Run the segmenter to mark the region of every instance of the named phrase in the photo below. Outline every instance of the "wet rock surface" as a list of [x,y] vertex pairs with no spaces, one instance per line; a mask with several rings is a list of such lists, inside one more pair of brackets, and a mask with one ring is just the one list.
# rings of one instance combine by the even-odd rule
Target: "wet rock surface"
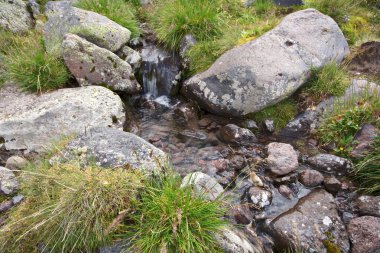
[[125,28],[105,17],[97,13],[80,9],[72,6],[71,1],[51,1],[47,3],[45,14],[49,20],[45,24],[43,34],[46,50],[50,53],[58,53],[64,36],[68,33],[75,34],[82,37],[98,46],[109,50],[115,52],[128,42],[130,38],[131,32]]
[[288,174],[293,171],[295,171],[298,167],[298,155],[297,153],[290,144],[282,143],[277,143],[276,142],[268,144],[268,156],[266,160],[269,168],[271,172],[277,175],[284,175]]
[[350,247],[347,233],[337,211],[337,207],[332,195],[323,190],[316,190],[302,198],[294,208],[280,215],[269,223],[270,233],[274,236],[276,245],[282,248],[288,248],[291,244],[300,246],[306,252],[327,252],[326,243],[330,243],[335,245],[343,252],[349,252]]
[[253,253],[260,252],[260,246],[252,244],[247,237],[243,233],[236,229],[229,228],[224,230],[219,234],[215,235],[216,240],[219,244],[223,251],[227,253]]
[[76,134],[85,132],[89,128],[97,126],[114,126],[123,121],[124,117],[123,103],[120,98],[111,91],[102,87],[87,87],[62,89],[38,96],[34,94],[23,93],[13,85],[9,85],[0,90],[0,137],[4,138],[5,142],[5,148],[9,150],[15,150],[26,149],[32,151],[42,151],[50,145],[52,141],[65,135]]
[[359,217],[352,220],[348,226],[348,231],[352,245],[352,253],[363,253],[361,252],[376,253],[380,248],[380,241],[379,237],[380,225],[380,218],[376,217],[366,216],[362,216],[364,217]]
[[305,82],[309,74],[311,66],[320,67],[332,60],[340,62],[348,52],[348,45],[343,34],[334,20],[313,9],[308,9],[293,13],[284,18],[280,24],[272,30],[260,37],[245,44],[230,50],[224,54],[205,72],[195,75],[185,82],[182,92],[185,96],[196,101],[204,109],[215,114],[229,116],[240,116],[255,112],[282,100],[290,95]]
[[139,137],[130,133],[124,132],[120,130],[107,127],[87,129],[86,133],[80,135],[68,143],[62,151],[60,156],[53,159],[53,161],[67,160],[70,161],[78,161],[80,164],[85,165],[95,161],[100,166],[107,168],[131,168],[140,170],[148,173],[161,171],[161,167],[166,163],[167,158],[165,153]]
[[62,43],[62,56],[66,65],[81,86],[94,85],[100,85],[105,86],[115,91],[124,92],[128,94],[134,94],[139,93],[142,89],[141,85],[137,82],[132,69],[131,66],[116,55],[106,49],[99,47],[76,35],[72,34],[66,34]]

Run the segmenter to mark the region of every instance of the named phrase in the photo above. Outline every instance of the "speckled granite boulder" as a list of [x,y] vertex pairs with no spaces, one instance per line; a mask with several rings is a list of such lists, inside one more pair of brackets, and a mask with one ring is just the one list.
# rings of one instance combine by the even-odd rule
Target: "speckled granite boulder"
[[34,22],[31,14],[28,9],[26,2],[19,0],[0,0],[0,28],[11,31],[11,32],[20,34],[24,33],[33,28]]

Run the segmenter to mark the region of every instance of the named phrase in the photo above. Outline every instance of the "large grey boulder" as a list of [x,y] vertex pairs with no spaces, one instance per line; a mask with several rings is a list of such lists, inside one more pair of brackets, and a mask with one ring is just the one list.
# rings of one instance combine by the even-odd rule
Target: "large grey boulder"
[[140,92],[142,88],[136,80],[131,67],[127,62],[122,60],[118,56],[106,49],[99,47],[92,43],[74,34],[66,34],[62,44],[62,54],[65,64],[81,86],[91,85],[104,85],[115,91],[121,91],[130,94],[135,94]]
[[154,146],[136,135],[116,129],[107,127],[96,127],[88,130],[84,133],[79,135],[73,140],[68,143],[62,151],[60,155],[52,160],[71,161],[78,161],[82,166],[94,162],[99,166],[107,168],[121,168],[119,167],[138,169],[145,172],[154,172],[160,171],[161,166],[165,165],[167,158],[164,152]]
[[19,34],[24,33],[33,28],[34,22],[31,14],[28,9],[26,2],[19,0],[0,0],[0,27],[6,30],[8,30],[14,33],[18,33]]
[[340,252],[345,253],[349,252],[350,246],[347,233],[339,216],[333,196],[324,190],[320,189],[312,192],[303,198],[299,200],[298,204],[292,209],[280,215],[271,221],[269,225],[269,231],[273,237],[275,242],[279,248],[287,248],[290,246],[296,246],[301,247],[302,252],[307,252],[324,253],[328,252],[325,245],[328,242],[336,245],[340,250]]
[[99,126],[111,126],[124,119],[124,113],[123,104],[119,96],[105,88],[96,86],[62,89],[38,96],[34,94],[29,94],[21,92],[13,86],[9,85],[0,90],[0,139],[4,137],[5,143],[5,148],[9,150],[15,150],[26,149],[36,151],[42,151],[53,140],[58,139],[65,135],[81,133],[92,127]]
[[43,30],[43,34],[46,50],[50,53],[58,53],[65,34],[70,33],[78,35],[99,46],[114,52],[118,50],[129,41],[131,32],[127,29],[114,22],[108,18],[94,12],[83,10],[72,6],[71,1],[58,1],[56,2],[49,2],[46,6],[46,15],[48,19]]
[[296,91],[309,77],[311,67],[320,67],[331,61],[341,62],[344,57],[349,51],[349,47],[341,30],[333,19],[313,9],[306,9],[289,15],[275,28],[259,38],[228,51],[224,54],[206,71],[196,75],[185,82],[181,92],[188,97],[198,102],[200,106],[209,111],[219,115],[240,116],[259,111],[286,98]]

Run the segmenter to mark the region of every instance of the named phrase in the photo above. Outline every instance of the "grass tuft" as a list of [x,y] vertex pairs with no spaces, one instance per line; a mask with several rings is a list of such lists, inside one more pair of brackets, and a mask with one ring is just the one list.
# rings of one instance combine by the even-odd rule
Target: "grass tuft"
[[37,247],[44,252],[94,252],[96,248],[110,242],[112,229],[118,229],[114,221],[120,213],[129,211],[136,201],[137,190],[141,185],[140,176],[134,172],[117,169],[103,169],[95,167],[89,167],[82,169],[69,164],[57,164],[51,167],[47,160],[35,165],[31,165],[20,173],[21,193],[27,198],[20,206],[12,210],[6,225],[0,229],[0,252],[37,252]]
[[371,194],[380,194],[380,138],[377,138],[372,145],[373,149],[371,153],[370,153],[361,161],[355,166],[354,173],[354,177],[356,181],[360,183],[360,189],[365,192]]
[[278,130],[286,126],[286,124],[296,116],[297,112],[297,106],[295,101],[291,99],[286,99],[274,105],[264,109],[259,112],[248,115],[248,117],[254,119],[257,123],[261,124],[267,119],[271,119],[274,121],[275,129]]
[[138,37],[140,34],[139,24],[137,20],[136,13],[136,5],[139,3],[135,0],[131,1],[125,0],[79,0],[75,5],[76,7],[95,12],[105,16],[122,26],[130,30],[132,38]]
[[343,95],[350,84],[348,73],[344,67],[340,66],[333,62],[332,62],[325,65],[319,69],[312,68],[310,78],[301,90],[301,96],[306,97],[310,97],[317,103],[325,99],[330,96],[339,96]]
[[[68,71],[62,60],[53,55],[46,54],[41,35],[36,32],[32,32],[25,36],[19,36],[8,34],[7,36],[0,36],[0,43],[1,47],[0,54],[0,61],[5,71],[1,75],[0,79],[4,81],[6,80],[16,82],[22,89],[30,91],[43,91],[60,88],[67,83],[70,76]],[[5,32],[0,32],[1,35]]]
[[157,178],[148,181],[144,190],[141,194],[141,202],[136,206],[136,211],[131,217],[133,223],[127,227],[128,233],[131,237],[132,248],[138,252],[155,253],[165,252],[169,253],[214,252],[220,252],[214,238],[214,234],[221,230],[226,223],[222,218],[225,212],[224,208],[221,207],[221,203],[218,199],[212,202],[206,200],[200,196],[195,196],[191,188],[187,187],[181,187],[181,177],[170,175],[165,177]]

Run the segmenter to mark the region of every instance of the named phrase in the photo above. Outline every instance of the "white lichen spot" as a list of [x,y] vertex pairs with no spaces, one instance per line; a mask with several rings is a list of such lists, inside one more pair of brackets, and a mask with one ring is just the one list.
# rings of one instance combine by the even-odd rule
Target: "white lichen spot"
[[333,222],[332,221],[330,217],[326,216],[325,216],[323,220],[323,223],[324,225],[329,227]]

